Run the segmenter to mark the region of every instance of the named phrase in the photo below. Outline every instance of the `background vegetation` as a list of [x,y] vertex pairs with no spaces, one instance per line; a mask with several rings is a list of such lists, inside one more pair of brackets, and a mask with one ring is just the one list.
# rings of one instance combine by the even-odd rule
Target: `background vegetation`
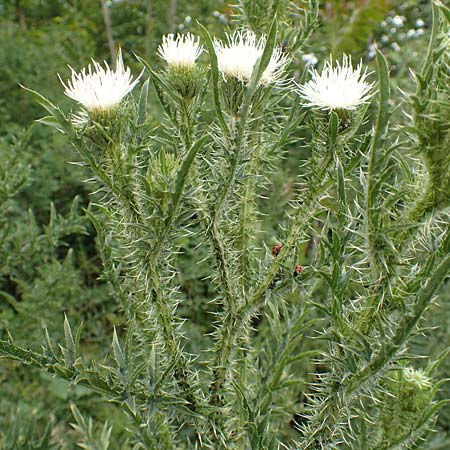
[[[40,92],[59,105],[68,104],[56,74],[67,79],[69,65],[77,69],[86,65],[90,58],[111,60],[120,44],[127,64],[137,73],[141,67],[133,55],[142,55],[154,68],[161,64],[155,52],[163,33],[179,31],[199,32],[198,22],[206,26],[213,35],[223,35],[233,21],[237,3],[215,0],[117,0],[113,1],[3,0],[0,4],[0,177],[0,337],[9,329],[19,343],[26,345],[41,339],[43,324],[57,342],[65,339],[61,319],[66,312],[73,323],[84,322],[82,349],[101,360],[108,357],[102,352],[109,347],[113,326],[122,324],[122,317],[101,276],[99,252],[94,231],[84,211],[89,202],[88,189],[81,180],[87,178],[84,168],[66,161],[76,162],[78,157],[63,136],[33,121],[42,116],[41,109],[19,84]],[[320,26],[304,51],[304,56],[294,63],[299,74],[308,61],[323,61],[330,52],[336,56],[346,52],[370,65],[374,64],[375,42],[389,60],[394,89],[410,89],[409,67],[418,68],[425,52],[431,19],[429,1],[368,0],[321,2]],[[99,402],[89,390],[11,361],[2,361],[0,365],[0,449],[40,448],[73,449],[80,440],[79,428],[69,425],[75,421],[70,405],[73,401],[84,416],[92,416],[98,429],[108,419],[117,447],[128,448],[123,434],[128,422],[114,404]],[[187,240],[182,258],[185,263],[180,280],[185,316],[190,318],[191,335],[198,336],[189,343],[193,351],[204,346],[203,335],[211,330],[212,318],[205,314],[206,305],[212,294],[203,278],[202,265],[192,264],[203,259],[205,250],[196,248],[196,242]],[[450,345],[450,292],[441,292],[441,302],[428,310],[425,327],[440,327],[424,339],[416,338],[417,353],[436,356]],[[293,146],[276,177],[275,186],[264,206],[272,219],[280,214],[287,204],[301,169],[298,164],[299,150]],[[450,448],[450,411],[448,407],[442,410],[435,433],[423,447],[434,450]],[[155,124],[160,120],[160,105],[150,95],[150,108]],[[435,378],[442,378],[450,373],[450,362],[446,358]],[[267,30],[271,18],[252,24],[258,31]],[[277,222],[265,226],[267,237],[276,236]],[[450,399],[450,390],[444,385],[438,396]],[[301,374],[307,380],[312,369],[304,368]],[[285,432],[297,438],[294,427]],[[393,112],[403,121],[401,110]]]

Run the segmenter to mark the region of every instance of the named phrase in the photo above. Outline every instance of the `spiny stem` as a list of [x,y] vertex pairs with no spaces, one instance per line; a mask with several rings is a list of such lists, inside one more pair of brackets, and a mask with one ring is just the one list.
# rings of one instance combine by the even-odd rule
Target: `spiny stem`
[[[125,386],[109,379],[107,380],[102,378],[94,371],[90,369],[84,369],[81,372],[75,365],[70,368],[64,365],[60,361],[56,361],[47,356],[19,346],[10,341],[0,340],[0,352],[7,357],[38,368],[43,369],[52,374],[54,374],[68,381],[72,381],[76,380],[78,384],[87,387],[96,392],[116,399],[121,398],[126,389]],[[131,390],[132,394],[142,398],[140,400],[148,400],[142,391]]]
[[303,204],[299,206],[295,219],[284,242],[284,246],[277,257],[273,261],[265,276],[246,300],[236,311],[229,314],[224,318],[224,322],[219,331],[219,337],[215,346],[215,351],[213,380],[210,389],[210,402],[215,404],[222,400],[220,393],[225,382],[227,369],[240,329],[246,325],[252,316],[259,308],[267,293],[271,287],[282,266],[289,256],[296,241],[307,232],[307,225],[317,208],[318,201],[328,186],[326,174],[332,156],[327,155],[316,177],[310,182],[310,188],[303,200]]
[[164,339],[166,350],[168,351],[171,360],[174,364],[174,374],[178,384],[183,392],[188,403],[188,407],[194,411],[196,408],[196,400],[188,379],[187,361],[177,342],[173,325],[173,318],[163,292],[160,280],[160,276],[153,264],[148,264],[148,270],[150,278],[147,291],[151,293],[151,297],[157,308],[159,321],[162,328],[162,334]]
[[247,177],[244,182],[239,221],[239,230],[238,249],[240,262],[239,271],[241,275],[244,286],[248,282],[251,269],[251,252],[250,231],[251,227],[254,222],[252,219],[252,207],[255,185],[255,169],[257,158],[256,151],[254,151],[250,157],[251,159],[248,165],[248,170]]

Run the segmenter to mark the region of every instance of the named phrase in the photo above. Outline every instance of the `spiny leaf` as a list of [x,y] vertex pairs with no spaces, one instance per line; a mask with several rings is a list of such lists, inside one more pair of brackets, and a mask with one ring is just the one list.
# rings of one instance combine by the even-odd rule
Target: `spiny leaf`
[[223,115],[220,101],[219,90],[219,81],[220,75],[219,73],[217,57],[213,43],[210,35],[206,28],[199,23],[200,28],[210,60],[211,69],[212,77],[213,93],[215,109],[218,120],[221,127],[226,136],[228,136],[229,132]]
[[117,335],[116,329],[114,326],[113,337],[112,346],[115,359],[116,362],[121,371],[125,372],[127,368],[127,366],[120,344]]
[[146,117],[147,102],[148,98],[148,93],[149,79],[147,79],[143,85],[141,91],[139,100],[138,113],[137,125],[140,126],[144,124]]
[[66,363],[69,368],[72,367],[74,362],[76,358],[75,349],[75,343],[72,334],[69,322],[66,315],[64,315],[64,331],[66,346],[64,353],[64,358]]

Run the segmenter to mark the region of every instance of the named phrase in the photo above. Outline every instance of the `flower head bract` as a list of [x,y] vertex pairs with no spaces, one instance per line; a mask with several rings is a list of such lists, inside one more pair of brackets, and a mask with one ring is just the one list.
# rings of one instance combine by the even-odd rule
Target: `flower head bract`
[[105,67],[101,66],[98,62],[92,60],[92,64],[78,72],[71,68],[72,72],[71,78],[65,83],[60,79],[65,89],[65,94],[69,97],[83,105],[88,112],[95,113],[103,113],[108,112],[116,108],[127,94],[135,87],[139,80],[140,76],[134,80],[129,67],[125,68],[123,62],[121,51],[119,50],[117,57],[115,70],[111,69],[105,61]]
[[372,95],[371,91],[373,84],[366,81],[368,75],[367,68],[364,72],[361,62],[354,70],[350,56],[344,55],[342,60],[342,64],[338,61],[333,68],[332,59],[327,61],[321,73],[314,69],[310,71],[312,79],[303,85],[299,86],[298,94],[307,102],[308,106],[315,107],[326,110],[353,110],[368,101]]
[[203,47],[201,46],[198,38],[196,39],[194,35],[190,33],[183,35],[179,35],[169,34],[163,37],[162,43],[158,48],[158,55],[167,62],[169,68],[177,70],[184,69],[191,69],[195,67],[196,61],[197,59],[203,51]]
[[405,380],[413,385],[419,389],[429,389],[432,385],[432,381],[423,370],[417,370],[410,367],[406,367],[403,371],[403,375]]
[[[262,36],[258,41],[254,32],[248,31],[237,31],[231,35],[227,35],[227,44],[215,39],[214,45],[217,56],[219,70],[225,78],[230,77],[246,83],[250,81],[254,67],[258,60],[262,56],[266,42],[266,37]],[[279,81],[282,74],[283,68],[287,62],[287,58],[284,56],[281,48],[278,48],[273,51],[269,62],[260,79],[260,84],[267,85]]]

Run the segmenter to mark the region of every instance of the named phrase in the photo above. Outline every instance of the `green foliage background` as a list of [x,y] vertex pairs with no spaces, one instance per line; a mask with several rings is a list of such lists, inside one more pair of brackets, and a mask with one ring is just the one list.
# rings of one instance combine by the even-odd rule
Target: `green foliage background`
[[[82,349],[100,360],[108,356],[102,353],[109,347],[113,326],[121,324],[122,318],[100,275],[100,260],[94,231],[84,212],[89,202],[83,168],[67,162],[78,158],[62,135],[33,122],[42,115],[42,111],[20,85],[36,90],[61,105],[68,104],[56,74],[66,78],[69,73],[68,65],[77,69],[86,65],[91,58],[110,60],[100,2],[90,0],[3,0],[0,5],[0,216],[0,337],[8,327],[18,342],[26,345],[41,340],[44,324],[56,341],[63,339],[63,314],[67,313],[72,323],[84,322]],[[127,420],[113,404],[100,403],[87,388],[70,386],[66,382],[13,362],[2,361],[0,365],[0,449],[38,448],[74,449],[80,438],[76,427],[69,426],[78,412],[72,413],[69,406],[73,400],[85,417],[93,416],[95,430],[107,420],[112,428],[114,448],[128,448],[123,433]],[[334,1],[323,2],[320,15],[321,25],[303,52],[314,55],[322,62],[330,52],[337,57],[345,51],[371,65],[375,41],[388,58],[395,87],[405,89],[410,86],[408,67],[418,68],[425,51],[430,24],[430,10],[428,1],[369,0],[365,1]],[[153,67],[161,64],[155,53],[161,36],[174,26],[179,31],[199,32],[197,21],[208,28],[211,34],[222,35],[233,22],[234,2],[215,0],[169,0],[108,1],[115,45],[122,45],[126,62],[136,73],[141,69],[133,54],[144,56]],[[197,247],[194,239],[185,241],[181,285],[183,314],[191,320],[185,324],[193,338],[187,344],[194,351],[204,347],[204,334],[211,331],[212,318],[205,314],[206,305],[212,294],[203,280],[208,268],[192,262],[201,262],[209,249]],[[439,328],[425,339],[416,339],[418,353],[435,356],[450,344],[450,293],[446,292],[440,305],[434,305],[427,313],[427,326]],[[300,148],[292,147],[276,178],[276,186],[263,206],[272,218],[282,214],[295,187],[295,180],[301,169],[298,164]],[[450,408],[444,408],[436,426],[437,432],[423,448],[436,450],[450,448]],[[250,23],[256,32],[267,31],[271,17],[261,21],[257,8],[267,9],[273,2],[266,0],[250,1],[258,19]],[[274,221],[265,227],[268,246],[274,244],[278,223]],[[156,125],[161,115],[156,100],[151,98],[150,107]],[[449,374],[450,364],[447,359],[439,369],[441,378]],[[299,375],[308,378],[311,368],[299,366]],[[405,17],[403,26],[393,26],[395,16]],[[305,61],[296,62],[297,74],[305,68]],[[440,396],[450,398],[450,391],[444,386]],[[296,438],[296,430],[285,431]],[[175,16],[170,14],[176,2]],[[89,423],[77,424],[89,429]]]

